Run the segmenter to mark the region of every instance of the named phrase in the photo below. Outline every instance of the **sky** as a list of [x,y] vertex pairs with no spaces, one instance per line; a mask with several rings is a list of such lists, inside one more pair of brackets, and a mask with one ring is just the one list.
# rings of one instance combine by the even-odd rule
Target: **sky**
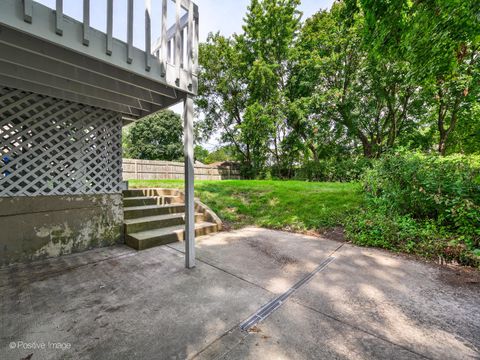
[[[199,6],[200,18],[200,40],[205,41],[209,32],[219,32],[223,35],[228,36],[242,31],[243,20],[250,0],[193,0]],[[114,0],[113,33],[115,38],[126,41],[126,24],[127,0]],[[106,0],[90,0],[91,26],[105,32],[106,26]],[[319,10],[330,8],[334,0],[303,0],[299,8],[303,13],[304,20]],[[64,0],[64,13],[80,21],[83,17],[83,0]],[[152,39],[159,38],[161,25],[160,17],[162,0],[152,0]],[[144,22],[145,0],[134,0],[134,29],[144,29]],[[144,50],[144,31],[134,31],[134,46]],[[169,24],[174,25],[175,4],[170,0],[168,4]],[[56,0],[34,0],[54,9]]]
[[[200,13],[200,37],[205,40],[209,32],[214,32],[219,31],[223,35],[228,36],[234,33],[240,33],[242,30],[243,19],[247,10],[247,7],[250,2],[249,0],[196,0],[195,2],[198,4]],[[309,17],[321,9],[329,9],[335,0],[303,0],[299,8],[303,13],[303,20]]]
[[[200,22],[200,41],[205,41],[209,33],[219,31],[222,35],[227,36],[242,32],[243,19],[246,13],[250,0],[193,0],[199,6]],[[144,24],[145,0],[134,0],[134,34],[133,45],[138,48],[145,49]],[[127,0],[114,0],[113,31],[113,36],[126,42],[126,26]],[[91,26],[104,32],[106,31],[106,0],[90,0]],[[306,19],[321,9],[329,9],[335,0],[302,0],[299,10],[303,13],[302,19]],[[161,22],[161,6],[162,0],[152,0],[152,39],[156,39],[160,36]],[[64,14],[81,21],[83,17],[83,1],[77,0],[64,0]],[[174,25],[175,3],[168,1],[168,19],[169,25]],[[34,0],[54,9],[56,0]],[[211,150],[219,144],[215,138],[203,146]],[[181,115],[182,106],[177,104],[171,109]],[[136,29],[143,29],[137,32]]]

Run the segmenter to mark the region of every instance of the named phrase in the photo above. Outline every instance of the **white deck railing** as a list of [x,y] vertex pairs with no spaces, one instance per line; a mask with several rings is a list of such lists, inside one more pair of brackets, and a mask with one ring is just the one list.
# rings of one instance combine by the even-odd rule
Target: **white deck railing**
[[[198,59],[199,19],[198,6],[190,0],[127,0],[127,13],[126,44],[126,55],[125,62],[130,65],[135,61],[133,41],[135,31],[143,31],[134,22],[134,1],[145,1],[145,22],[144,26],[145,36],[144,65],[146,73],[152,70],[152,62],[156,61],[160,63],[161,77],[165,78],[174,73],[174,83],[180,87],[182,78],[186,78],[187,90],[192,90],[193,78],[197,74]],[[82,43],[86,47],[90,46],[93,29],[90,24],[92,13],[101,10],[95,7],[93,0],[83,0]],[[107,0],[106,23],[105,44],[105,53],[111,57],[113,53],[113,44],[114,0]],[[64,35],[66,18],[64,14],[64,0],[56,0],[54,22],[55,33],[60,37]],[[23,2],[23,20],[30,24],[35,21],[34,0],[18,0]],[[152,18],[161,19],[160,38],[152,43]],[[168,1],[175,3],[175,25],[168,27],[168,17]],[[161,2],[161,13],[157,14],[152,13],[152,1]],[[187,12],[181,17],[182,10]]]

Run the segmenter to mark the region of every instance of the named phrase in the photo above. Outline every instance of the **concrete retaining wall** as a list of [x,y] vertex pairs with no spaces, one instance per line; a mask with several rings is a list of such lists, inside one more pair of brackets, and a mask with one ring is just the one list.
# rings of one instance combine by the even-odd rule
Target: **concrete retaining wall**
[[[157,161],[130,159],[123,159],[123,180],[133,180],[131,179],[148,180],[184,179],[184,164],[179,162]],[[239,169],[231,166],[212,166],[196,164],[195,167],[195,180],[218,180],[241,179],[240,173]]]
[[123,207],[121,194],[103,194],[101,195],[42,196],[34,197],[8,197],[0,198],[0,266],[22,262],[74,253],[97,247],[108,246],[123,242]]

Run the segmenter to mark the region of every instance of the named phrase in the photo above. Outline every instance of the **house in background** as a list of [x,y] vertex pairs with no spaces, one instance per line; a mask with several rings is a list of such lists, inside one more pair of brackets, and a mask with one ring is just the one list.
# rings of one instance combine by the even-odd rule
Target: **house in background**
[[[124,242],[123,222],[121,129],[123,125],[180,102],[184,103],[186,187],[185,191],[186,215],[186,267],[194,267],[193,130],[193,97],[197,91],[198,28],[199,20],[198,8],[191,0],[145,0],[145,25],[134,24],[134,0],[127,0],[127,18],[114,19],[114,0],[107,0],[106,12],[99,15],[94,1],[83,0],[83,21],[77,21],[63,14],[63,0],[56,0],[56,8],[50,8],[31,0],[1,0],[0,5],[0,139],[1,143],[0,180],[0,265],[66,254]],[[113,22],[126,22],[126,42],[113,38]],[[106,32],[93,29],[90,25],[92,15],[106,17]],[[145,51],[133,47],[135,31],[145,31]],[[159,20],[160,40],[152,46],[152,19]],[[174,23],[168,24],[168,8],[174,15]],[[152,13],[152,1],[159,11]]]

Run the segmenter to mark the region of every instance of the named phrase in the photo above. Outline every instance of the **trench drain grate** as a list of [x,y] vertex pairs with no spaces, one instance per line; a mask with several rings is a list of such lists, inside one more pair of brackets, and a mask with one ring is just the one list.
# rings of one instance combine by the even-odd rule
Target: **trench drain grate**
[[250,317],[240,324],[240,329],[243,331],[249,331],[253,327],[260,322],[264,320],[269,316],[277,309],[297,290],[302,286],[307,283],[310,279],[318,273],[325,269],[336,257],[328,257],[314,270],[308,274],[304,277],[288,290],[286,292],[275,298],[260,308],[257,312],[250,316]]

